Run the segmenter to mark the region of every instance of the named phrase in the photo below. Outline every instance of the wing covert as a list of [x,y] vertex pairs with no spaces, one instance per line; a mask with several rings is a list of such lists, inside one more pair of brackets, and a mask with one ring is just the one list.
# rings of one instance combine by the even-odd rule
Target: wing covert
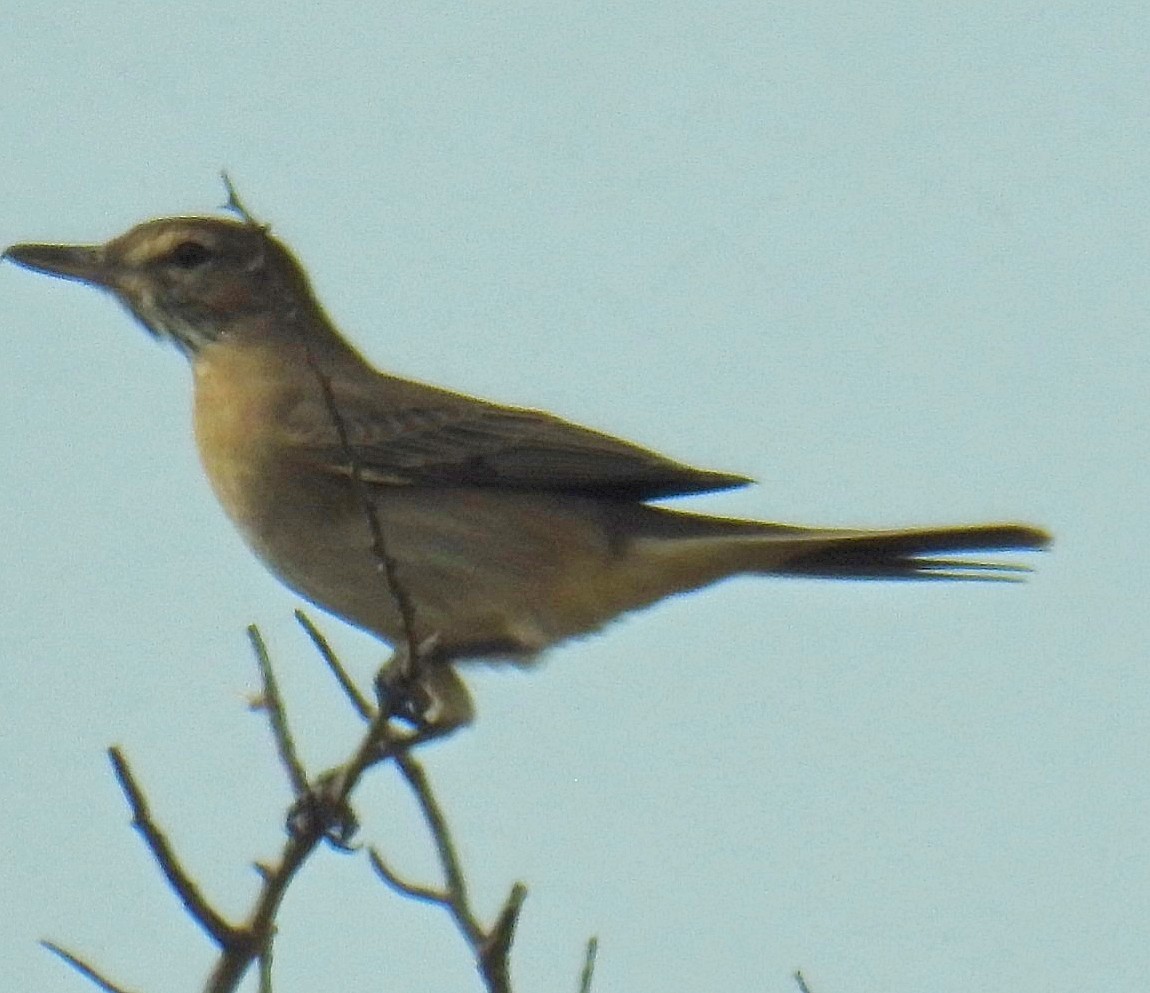
[[[436,486],[476,486],[523,490],[546,490],[629,500],[641,500],[726,489],[750,483],[747,477],[698,469],[666,458],[654,452],[539,411],[497,405],[423,386],[414,402],[388,404],[378,397],[336,396],[336,400],[347,435],[365,479],[383,485]],[[288,418],[291,445],[310,463],[342,475],[351,475],[351,463],[327,410],[315,399],[300,403]]]

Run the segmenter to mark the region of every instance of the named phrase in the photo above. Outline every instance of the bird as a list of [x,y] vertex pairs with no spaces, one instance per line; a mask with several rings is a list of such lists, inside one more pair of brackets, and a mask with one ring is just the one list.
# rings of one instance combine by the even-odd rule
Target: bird
[[1029,570],[982,554],[1044,549],[1051,540],[1046,530],[1025,524],[1003,523],[879,530],[804,526],[703,515],[658,505],[654,501],[726,490],[752,482],[742,475],[700,469],[542,411],[498,404],[376,370],[336,329],[313,292],[306,271],[291,250],[233,199],[234,216],[170,216],[146,221],[100,245],[16,244],[3,257],[26,269],[91,285],[112,294],[154,337],[170,342],[188,358],[193,375],[195,437],[203,470],[226,514],[268,569],[298,595],[383,641],[393,652],[380,685],[407,686],[412,721],[443,734],[472,722],[475,706],[455,665],[473,660],[527,664],[558,643],[597,631],[621,615],[739,574],[877,580],[1019,579]]

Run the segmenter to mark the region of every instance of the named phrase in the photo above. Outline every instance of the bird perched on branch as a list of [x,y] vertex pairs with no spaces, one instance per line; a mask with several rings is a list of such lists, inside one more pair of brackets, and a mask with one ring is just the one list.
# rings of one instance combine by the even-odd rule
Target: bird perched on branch
[[562,640],[594,631],[622,613],[741,574],[860,579],[1011,579],[1026,570],[970,554],[1044,548],[1050,539],[1041,529],[1014,523],[874,531],[800,526],[706,516],[650,505],[649,500],[722,490],[750,482],[742,476],[698,469],[539,411],[502,406],[382,373],[371,367],[329,322],[294,255],[232,199],[240,218],[176,217],[148,221],[101,245],[20,244],[4,255],[25,268],[96,286],[113,294],[154,336],[173,342],[189,359],[194,376],[196,438],[203,467],[222,506],[256,554],[290,588],[333,614],[380,637],[396,651],[388,671],[418,690],[417,720],[445,731],[472,719],[472,702],[452,663],[470,659],[526,661]]

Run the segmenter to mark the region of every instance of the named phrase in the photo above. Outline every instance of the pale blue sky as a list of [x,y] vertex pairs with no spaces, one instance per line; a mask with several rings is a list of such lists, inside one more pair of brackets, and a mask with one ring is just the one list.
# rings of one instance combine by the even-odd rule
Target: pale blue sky
[[[696,463],[758,477],[760,487],[682,505],[775,520],[872,525],[1022,519],[1051,527],[1058,540],[1026,587],[844,585],[743,580],[664,605],[553,653],[536,673],[474,672],[478,726],[425,753],[488,915],[516,878],[530,885],[513,963],[519,993],[574,989],[586,936],[602,938],[595,993],[789,991],[799,966],[816,992],[1145,991],[1150,970],[1150,595],[1143,518],[1150,503],[1146,264],[1150,239],[1150,21],[1144,4],[937,3],[369,4],[61,2],[0,9],[0,133],[6,153],[0,241],[102,240],[151,215],[210,212],[221,201],[220,166],[306,263],[331,314],[368,356],[387,369],[503,401],[539,406]],[[250,557],[213,503],[191,447],[186,369],[97,293],[0,266],[6,358],[0,369],[0,495],[9,525],[0,575],[0,763],[7,806],[0,872],[0,986],[59,993],[85,987],[34,944],[47,936],[89,956],[132,989],[196,990],[212,956],[131,833],[102,748],[123,743],[188,863],[223,908],[238,913],[255,887],[249,864],[276,852],[286,791],[261,722],[242,706],[254,679],[243,626],[260,622],[277,659],[308,758],[318,767],[345,755],[355,728],[290,616],[295,601]],[[277,991],[478,989],[449,921],[382,888],[359,859],[324,854],[301,877],[282,913]],[[361,798],[364,835],[418,875],[427,847],[397,794],[377,782]],[[366,678],[380,658],[372,640],[325,620],[351,668]]]

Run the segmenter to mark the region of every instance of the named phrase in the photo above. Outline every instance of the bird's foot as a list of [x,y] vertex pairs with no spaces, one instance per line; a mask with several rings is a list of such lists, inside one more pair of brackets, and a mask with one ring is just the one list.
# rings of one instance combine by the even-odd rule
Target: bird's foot
[[475,715],[470,696],[462,681],[442,652],[439,636],[432,635],[419,644],[415,657],[407,648],[398,649],[377,675],[375,685],[380,714],[402,721],[413,729],[409,744],[446,734],[469,723]]
[[337,849],[348,851],[353,849],[352,840],[359,827],[359,822],[349,802],[344,767],[339,766],[322,774],[311,783],[306,791],[298,796],[288,812],[287,823],[288,833],[295,838],[321,836]]

